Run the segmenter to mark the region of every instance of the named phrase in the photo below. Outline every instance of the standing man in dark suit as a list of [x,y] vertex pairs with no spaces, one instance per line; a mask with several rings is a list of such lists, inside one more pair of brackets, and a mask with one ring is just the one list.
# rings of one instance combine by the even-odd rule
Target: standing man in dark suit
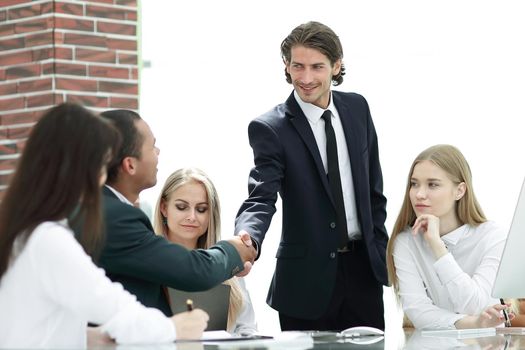
[[101,113],[101,116],[111,121],[122,134],[122,144],[115,160],[108,170],[106,185],[103,190],[103,200],[106,240],[98,261],[99,265],[104,268],[109,278],[114,281],[119,282],[144,305],[157,308],[167,315],[173,315],[163,286],[188,291],[196,291],[207,290],[239,273],[244,268],[248,272],[256,253],[248,236],[243,236],[221,241],[208,250],[188,250],[182,246],[170,242],[161,236],[155,235],[149,219],[142,211],[134,206],[139,197],[140,192],[155,185],[157,180],[157,167],[159,151],[155,144],[155,139],[149,126],[137,113],[127,110],[114,110]]
[[309,22],[296,27],[281,44],[281,53],[285,66],[286,81],[294,85],[294,90],[286,101],[251,122],[248,130],[255,163],[249,178],[249,196],[241,206],[236,219],[236,233],[249,233],[260,255],[262,243],[274,213],[278,192],[282,198],[283,216],[281,240],[276,256],[277,262],[267,299],[268,304],[278,311],[282,330],[341,330],[352,326],[365,325],[384,329],[382,285],[387,283],[385,254],[388,238],[384,225],[386,217],[386,199],[382,192],[383,186],[376,133],[366,100],[358,94],[331,91],[330,84],[338,85],[342,83],[345,72],[342,47],[338,37],[329,27],[317,22]]

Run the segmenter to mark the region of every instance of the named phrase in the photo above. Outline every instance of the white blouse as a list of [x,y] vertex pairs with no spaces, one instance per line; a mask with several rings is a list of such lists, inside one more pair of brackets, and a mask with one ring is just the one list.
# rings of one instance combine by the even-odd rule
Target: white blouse
[[227,331],[231,333],[236,336],[245,335],[254,335],[257,331],[257,326],[253,307],[250,296],[245,283],[244,278],[240,277],[241,278],[236,278],[240,288],[243,298],[242,302],[243,302],[241,310],[236,320],[234,327],[233,327]]
[[422,235],[413,236],[408,228],[399,234],[395,242],[393,255],[399,286],[399,293],[402,306],[404,311],[416,328],[455,328],[455,322],[467,315],[475,315],[480,313],[488,307],[498,303],[498,299],[491,297],[492,288],[500,261],[506,239],[507,231],[493,222],[489,221],[475,227],[466,224],[441,237],[447,248],[450,252],[436,261],[432,252]]
[[83,348],[87,347],[86,332],[87,321],[102,325],[102,330],[119,343],[130,344],[171,342],[176,338],[174,323],[158,310],[144,307],[118,283],[112,283],[105,275],[105,271],[95,266],[91,259],[75,239],[73,233],[65,222],[46,222],[39,225],[30,236],[26,244],[19,250],[20,241],[15,242],[14,257],[9,268],[0,281],[0,348]]

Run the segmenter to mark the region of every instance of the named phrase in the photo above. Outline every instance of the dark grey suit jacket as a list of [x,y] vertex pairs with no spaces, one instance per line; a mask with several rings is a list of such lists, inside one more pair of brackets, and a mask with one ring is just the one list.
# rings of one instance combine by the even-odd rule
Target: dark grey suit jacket
[[125,289],[137,296],[138,300],[146,306],[158,308],[166,315],[172,314],[162,287],[166,286],[185,291],[200,291],[209,289],[230,278],[243,268],[243,264],[237,251],[229,242],[221,241],[209,249],[188,250],[182,246],[172,243],[160,236],[155,235],[151,224],[148,218],[141,210],[120,201],[109,188],[104,187],[103,192],[104,213],[106,228],[106,241],[98,263],[104,269],[111,280],[121,283]]
[[[338,236],[331,224],[335,222],[336,215],[328,181],[314,136],[309,123],[292,93],[285,103],[279,105],[251,122],[248,129],[250,144],[253,150],[255,167],[251,170],[248,184],[249,198],[241,205],[236,220],[236,232],[244,228],[257,242],[260,249],[275,209],[278,192],[281,196],[283,209],[281,241],[276,255],[277,259],[276,267],[267,298],[268,305],[289,316],[305,319],[314,319],[321,316],[329,303],[336,278]],[[358,218],[372,269],[379,284],[387,284],[385,254],[388,237],[384,224],[386,217],[386,199],[383,194],[382,174],[379,160],[377,137],[366,100],[358,94],[332,91],[333,101],[339,113],[347,142],[355,191]]]

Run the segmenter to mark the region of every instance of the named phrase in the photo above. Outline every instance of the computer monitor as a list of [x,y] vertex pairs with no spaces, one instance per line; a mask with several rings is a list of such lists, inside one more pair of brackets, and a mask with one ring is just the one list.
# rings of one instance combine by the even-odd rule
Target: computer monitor
[[496,298],[525,298],[525,181],[524,179],[519,197],[503,253],[501,261],[496,277],[492,292],[492,296]]

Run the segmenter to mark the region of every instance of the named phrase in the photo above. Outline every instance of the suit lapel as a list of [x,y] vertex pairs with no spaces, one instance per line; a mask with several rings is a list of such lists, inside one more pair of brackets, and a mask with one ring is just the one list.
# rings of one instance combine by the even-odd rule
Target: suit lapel
[[285,103],[286,107],[286,115],[299,134],[306,146],[315,162],[318,173],[322,183],[332,202],[334,204],[326,173],[319,153],[319,149],[308,121],[306,117],[295,99],[293,91]]

